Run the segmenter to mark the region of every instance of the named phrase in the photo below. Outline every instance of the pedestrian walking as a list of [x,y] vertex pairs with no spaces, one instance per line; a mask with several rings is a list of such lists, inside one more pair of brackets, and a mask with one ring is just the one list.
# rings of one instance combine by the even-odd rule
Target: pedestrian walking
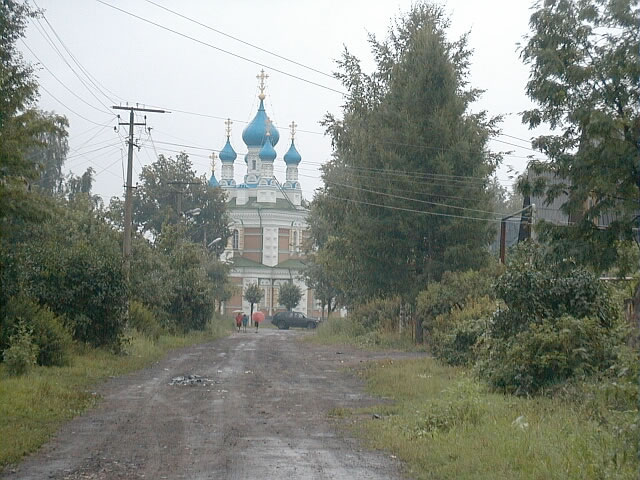
[[258,332],[259,326],[259,324],[263,321],[265,317],[264,313],[260,311],[257,311],[253,313],[252,318],[256,328],[256,332]]
[[238,333],[240,331],[242,323],[243,316],[242,312],[238,312],[235,318],[236,325]]
[[242,324],[244,332],[246,332],[246,328],[248,323],[248,316],[245,314],[243,314],[242,317]]

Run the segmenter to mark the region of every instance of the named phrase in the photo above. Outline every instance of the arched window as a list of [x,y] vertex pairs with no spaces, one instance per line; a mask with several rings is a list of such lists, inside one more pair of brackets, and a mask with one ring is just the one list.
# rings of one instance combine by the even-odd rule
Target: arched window
[[232,248],[235,250],[239,249],[239,233],[237,229],[235,230],[233,230],[232,239]]
[[256,170],[256,160],[252,160],[252,170]]
[[295,231],[293,233],[293,246],[296,247],[298,246],[298,233],[299,232]]

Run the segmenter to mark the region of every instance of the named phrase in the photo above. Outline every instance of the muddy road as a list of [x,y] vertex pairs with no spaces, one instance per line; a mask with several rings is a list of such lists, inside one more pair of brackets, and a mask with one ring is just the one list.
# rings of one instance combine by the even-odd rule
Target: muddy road
[[328,412],[335,407],[351,408],[376,402],[364,393],[362,383],[344,368],[375,358],[385,358],[390,355],[312,345],[298,340],[304,331],[263,329],[258,334],[249,328],[247,333],[237,333],[218,341],[175,351],[165,359],[142,371],[110,380],[98,390],[105,399],[97,408],[65,425],[49,443],[14,469],[8,468],[1,478],[14,479],[315,479],[401,479],[399,466],[388,454],[368,451],[329,418]]

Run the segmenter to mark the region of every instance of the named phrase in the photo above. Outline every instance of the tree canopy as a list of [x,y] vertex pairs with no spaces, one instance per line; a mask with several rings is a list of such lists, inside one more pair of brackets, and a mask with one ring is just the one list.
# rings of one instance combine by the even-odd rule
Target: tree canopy
[[[500,158],[487,150],[487,139],[495,131],[497,119],[488,118],[485,112],[470,113],[469,108],[482,92],[469,87],[467,79],[470,54],[466,36],[452,42],[447,39],[448,20],[440,7],[421,3],[414,6],[408,14],[394,22],[385,41],[370,36],[369,40],[376,67],[372,74],[364,73],[360,60],[345,49],[336,74],[348,91],[341,118],[327,113],[324,123],[334,145],[334,156],[323,169],[324,185],[312,202],[311,228],[317,248],[329,254],[319,256],[347,305],[377,296],[400,295],[411,300],[425,284],[440,277],[444,271],[477,268],[485,263],[493,226],[487,219],[488,214],[474,209],[491,203],[490,178]],[[320,222],[323,228],[315,228],[312,222]]]
[[553,228],[549,226],[541,233],[550,240],[560,257],[571,257],[601,270],[608,268],[617,261],[616,241],[631,241],[633,228],[637,223],[638,186],[640,173],[640,153],[638,141],[640,137],[640,59],[639,55],[640,13],[637,0],[554,0],[539,4],[530,19],[531,31],[521,51],[522,60],[532,68],[526,94],[538,105],[523,114],[523,122],[532,127],[547,123],[554,133],[537,137],[532,144],[547,156],[550,161],[531,165],[532,170],[552,172],[558,181],[553,186],[521,180],[520,191],[546,193],[549,202],[563,193],[568,196],[563,208],[573,221],[571,227]]

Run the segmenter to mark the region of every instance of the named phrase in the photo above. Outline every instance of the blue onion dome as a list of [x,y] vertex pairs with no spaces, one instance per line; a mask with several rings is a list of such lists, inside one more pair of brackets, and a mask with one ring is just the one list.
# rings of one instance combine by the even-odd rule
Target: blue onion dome
[[214,173],[212,171],[212,174],[209,180],[208,185],[211,187],[217,187],[219,186],[219,182],[217,180]]
[[[245,144],[249,147],[260,147],[264,144],[266,139],[268,118],[264,108],[264,102],[262,98],[260,100],[260,105],[256,115],[243,131],[242,138]],[[271,141],[272,147],[277,145],[279,138],[279,132],[272,123],[270,127]]]
[[284,160],[287,165],[292,164],[298,165],[301,161],[301,156],[297,150],[294,144],[294,140],[292,139],[291,145],[289,149],[285,155],[284,156]]
[[237,157],[237,155],[230,143],[229,137],[223,149],[220,151],[219,156],[221,162],[234,162]]
[[263,161],[274,161],[277,155],[276,152],[271,143],[271,136],[267,134],[266,140],[259,153],[259,158]]

